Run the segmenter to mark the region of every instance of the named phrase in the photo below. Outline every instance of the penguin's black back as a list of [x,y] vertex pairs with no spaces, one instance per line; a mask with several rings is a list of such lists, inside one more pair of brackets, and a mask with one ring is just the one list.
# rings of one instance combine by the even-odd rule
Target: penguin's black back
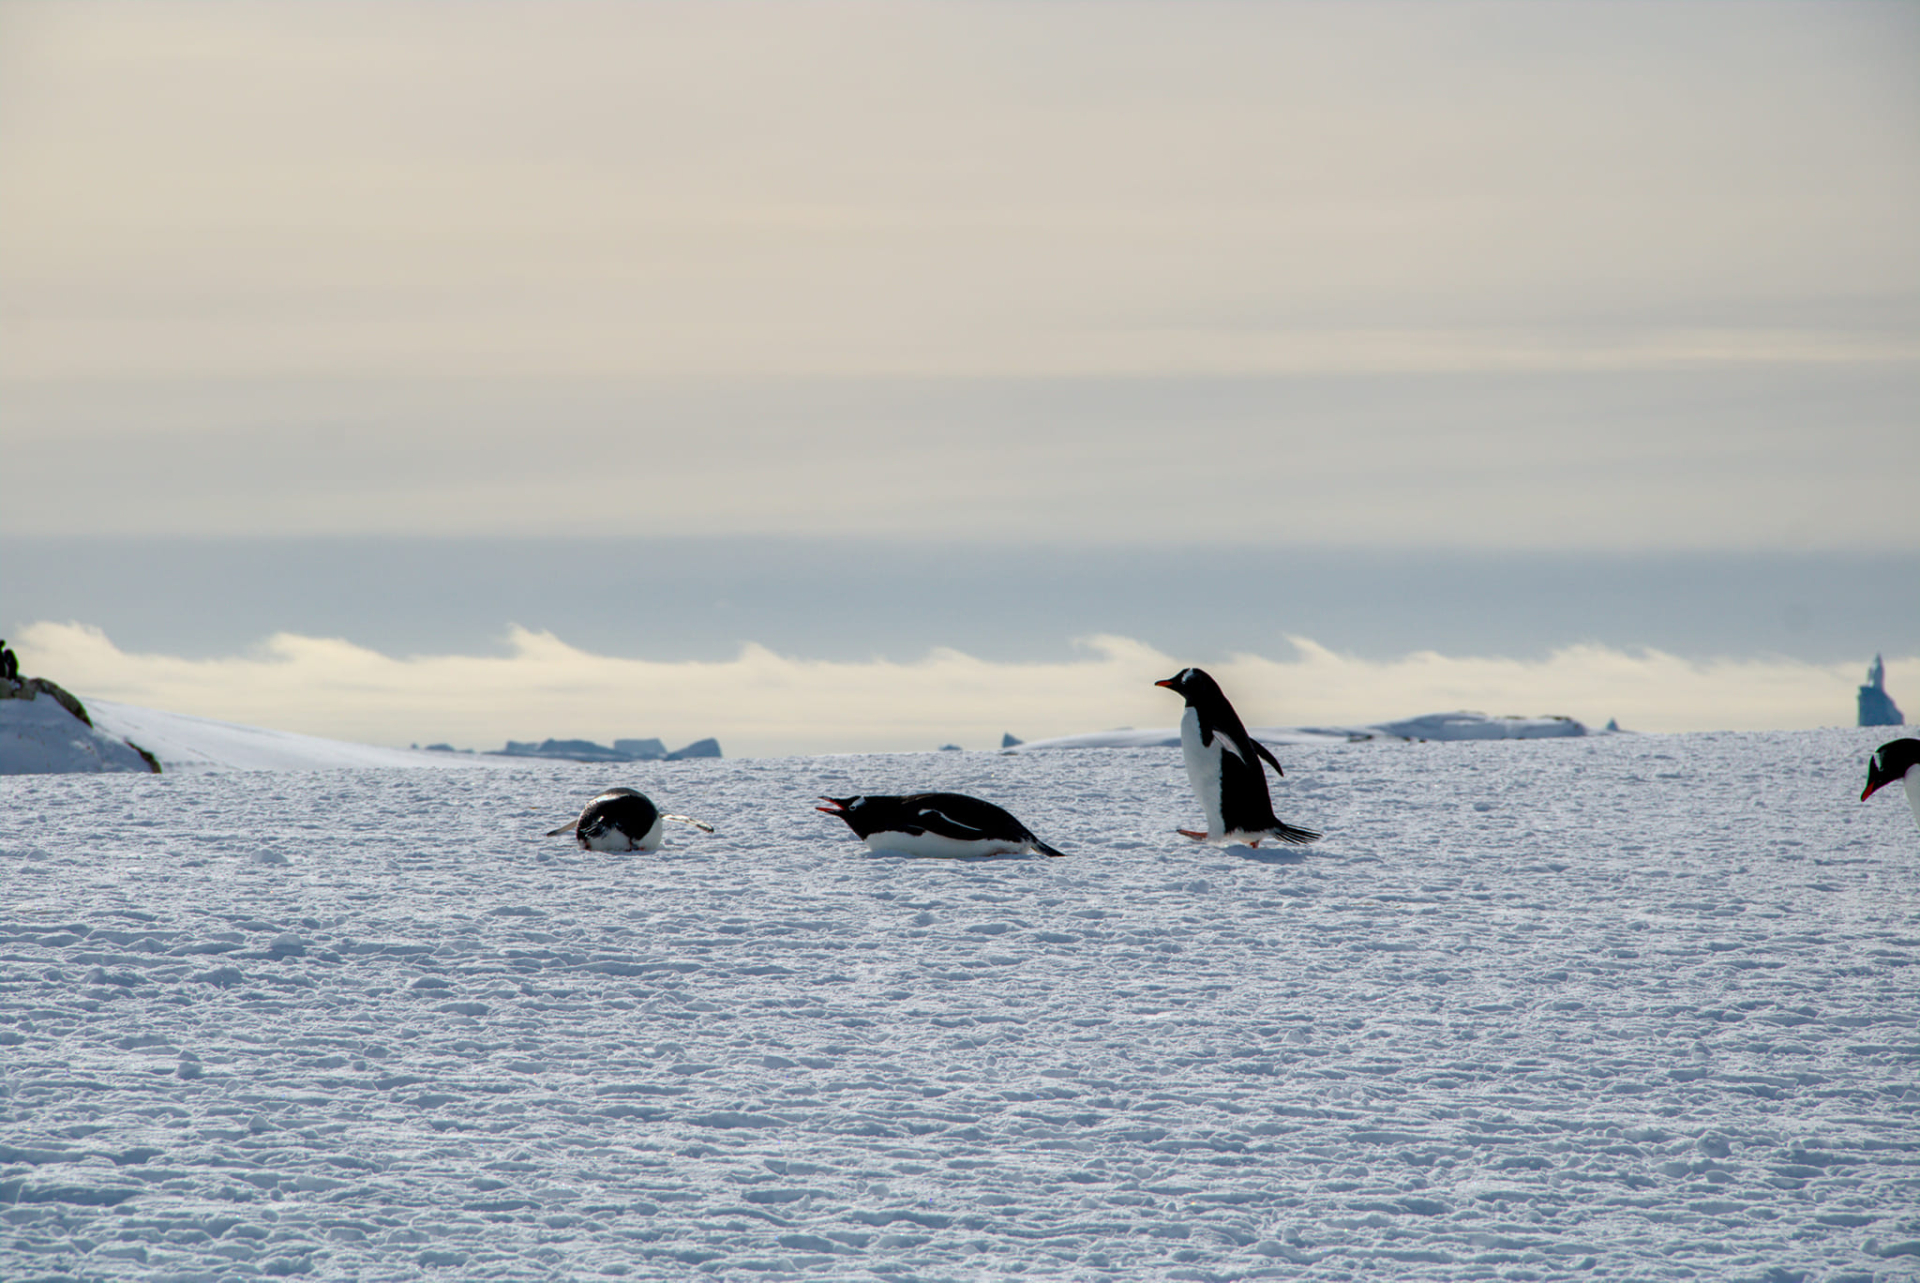
[[630,788],[618,787],[609,789],[590,801],[581,813],[576,831],[583,846],[591,839],[612,830],[619,830],[636,843],[645,837],[660,817],[657,807],[644,795]]
[[863,795],[842,799],[828,799],[843,809],[836,812],[863,841],[874,833],[930,833],[960,841],[991,839],[1015,843],[1030,843],[1048,857],[1063,854],[1044,844],[1013,815],[995,804],[966,795],[944,792],[932,792],[907,795]]
[[1271,796],[1262,761],[1251,754],[1239,755],[1231,751],[1221,753],[1220,800],[1223,827],[1228,831],[1256,832],[1274,827],[1280,823],[1273,813]]

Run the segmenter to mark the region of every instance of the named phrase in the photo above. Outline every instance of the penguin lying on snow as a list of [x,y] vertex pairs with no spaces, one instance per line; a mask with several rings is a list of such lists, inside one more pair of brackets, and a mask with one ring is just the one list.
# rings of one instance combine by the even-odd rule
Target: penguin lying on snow
[[815,809],[842,819],[873,851],[888,850],[922,856],[959,857],[1032,852],[1055,858],[1066,854],[1043,843],[1012,815],[996,805],[964,795],[935,792],[901,796],[871,795],[820,799],[831,804]]
[[1192,840],[1219,843],[1243,842],[1256,847],[1265,837],[1300,846],[1318,840],[1320,833],[1287,825],[1275,817],[1261,759],[1272,764],[1277,774],[1285,774],[1269,749],[1252,738],[1217,683],[1201,669],[1189,668],[1154,684],[1171,689],[1187,701],[1181,725],[1181,741],[1187,772],[1207,818],[1207,831],[1178,830]]
[[607,790],[589,801],[576,820],[548,832],[548,837],[574,833],[582,849],[607,852],[633,851],[652,852],[661,846],[663,821],[670,820],[686,824],[709,834],[714,832],[713,826],[686,816],[662,814],[647,796],[629,788],[615,787]]
[[1916,818],[1916,823],[1920,823],[1920,739],[1904,738],[1886,743],[1876,750],[1869,759],[1869,770],[1866,785],[1860,797],[1863,802],[1880,788],[1897,781],[1903,782],[1907,798]]

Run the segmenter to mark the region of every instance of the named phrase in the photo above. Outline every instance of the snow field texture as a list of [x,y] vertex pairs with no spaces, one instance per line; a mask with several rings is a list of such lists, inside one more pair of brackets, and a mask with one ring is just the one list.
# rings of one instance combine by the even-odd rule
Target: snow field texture
[[[1873,730],[1293,747],[1274,791],[1282,818],[1329,833],[1306,851],[1196,847],[1171,832],[1198,815],[1175,749],[835,757],[521,769],[8,777],[0,787],[0,1279],[434,1278],[1727,1279],[1911,1279],[1920,1263],[1920,1034],[1915,1033],[1920,835],[1900,798],[1857,802]],[[956,790],[998,801],[1071,859],[914,860],[868,853],[816,795]],[[613,783],[719,825],[716,838],[675,831],[659,856],[597,855],[540,835]]]

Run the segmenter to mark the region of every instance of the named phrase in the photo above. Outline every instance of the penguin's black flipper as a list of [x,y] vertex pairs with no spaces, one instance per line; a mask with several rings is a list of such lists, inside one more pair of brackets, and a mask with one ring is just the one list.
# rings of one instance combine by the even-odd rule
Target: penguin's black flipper
[[564,825],[547,832],[544,836],[550,837],[566,835],[575,832],[579,822],[577,818]]
[[1249,735],[1248,739],[1256,754],[1272,765],[1278,775],[1284,777],[1284,771],[1277,759],[1263,743],[1253,738]]
[[[948,837],[963,839],[986,836],[986,830],[979,825],[958,819],[947,812],[932,806],[923,806],[918,809],[916,818],[928,822],[927,828]],[[973,799],[966,799],[979,808],[988,805]],[[949,804],[949,810],[962,809]]]

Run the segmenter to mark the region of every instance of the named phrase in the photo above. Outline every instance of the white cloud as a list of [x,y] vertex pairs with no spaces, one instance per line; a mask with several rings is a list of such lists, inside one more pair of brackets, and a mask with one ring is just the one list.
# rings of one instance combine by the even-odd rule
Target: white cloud
[[[340,640],[278,634],[249,655],[200,660],[121,651],[102,631],[81,624],[38,622],[19,632],[16,645],[29,672],[53,677],[80,695],[379,745],[447,740],[460,746],[496,747],[509,738],[661,736],[672,745],[716,735],[729,755],[930,749],[948,741],[979,749],[996,745],[1003,731],[1034,738],[1122,726],[1172,726],[1179,703],[1150,684],[1188,662],[1119,636],[1088,639],[1084,658],[1062,663],[994,663],[939,649],[916,662],[825,662],[786,657],[753,645],[724,662],[658,662],[591,654],[546,633],[514,629],[506,656],[389,656]],[[1208,664],[1251,724],[1358,724],[1462,707],[1498,714],[1562,714],[1649,731],[1797,728],[1851,723],[1860,667],[1764,658],[1689,661],[1656,652],[1573,645],[1539,661],[1417,653],[1383,663],[1341,655],[1302,638],[1289,638],[1290,658],[1243,654]],[[1920,702],[1920,655],[1889,661],[1889,690]]]

